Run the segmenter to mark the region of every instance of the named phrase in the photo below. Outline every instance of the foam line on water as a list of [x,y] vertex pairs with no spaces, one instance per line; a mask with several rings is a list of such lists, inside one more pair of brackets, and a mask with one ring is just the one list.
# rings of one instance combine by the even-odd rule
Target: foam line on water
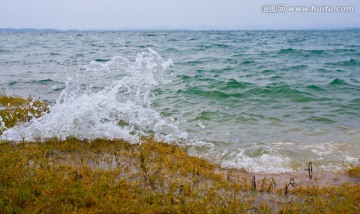
[[196,156],[210,160],[210,161],[219,163],[222,167],[229,168],[245,169],[247,171],[253,173],[283,173],[301,171],[306,167],[308,162],[313,162],[317,170],[330,171],[336,171],[344,168],[344,163],[349,164],[357,164],[359,159],[356,153],[351,151],[358,151],[358,146],[343,142],[317,142],[311,145],[289,142],[289,141],[269,143],[237,144],[235,147],[224,149],[223,142],[208,142],[201,140],[194,139],[190,141],[190,148],[187,149],[190,154]]

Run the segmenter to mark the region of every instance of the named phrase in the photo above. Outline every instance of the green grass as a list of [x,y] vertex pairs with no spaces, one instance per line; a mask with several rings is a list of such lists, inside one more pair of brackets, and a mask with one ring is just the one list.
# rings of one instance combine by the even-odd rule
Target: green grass
[[[183,148],[148,139],[143,139],[141,144],[133,144],[120,140],[98,139],[90,142],[72,138],[60,141],[54,138],[42,143],[22,143],[0,142],[0,213],[360,213],[360,184],[356,183],[352,185],[346,184],[335,187],[320,187],[313,186],[289,188],[286,195],[283,187],[274,187],[271,179],[259,180],[255,190],[251,183],[251,178],[239,179],[235,176],[229,176],[230,170],[222,169],[218,166],[200,158],[189,156]],[[349,175],[354,177],[359,176],[359,166],[352,166],[348,171]],[[18,121],[27,121],[25,117],[18,117]],[[16,99],[8,99],[15,102],[24,103]],[[7,114],[13,114],[10,109]],[[7,122],[6,127],[11,127]]]

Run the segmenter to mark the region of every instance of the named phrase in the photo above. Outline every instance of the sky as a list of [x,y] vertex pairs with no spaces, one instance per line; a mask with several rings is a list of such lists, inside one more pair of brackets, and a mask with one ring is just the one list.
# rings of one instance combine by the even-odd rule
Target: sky
[[[360,27],[360,0],[248,0],[0,0],[0,28],[46,28],[66,30],[72,29],[83,30],[110,30],[133,29],[179,29],[208,30],[225,29],[229,30],[254,29],[319,29]],[[330,6],[335,8],[339,6],[350,6],[354,8],[354,12],[290,12],[289,8],[293,6],[314,6],[318,7]],[[275,12],[274,5],[276,9],[279,4],[285,6],[285,12]]]

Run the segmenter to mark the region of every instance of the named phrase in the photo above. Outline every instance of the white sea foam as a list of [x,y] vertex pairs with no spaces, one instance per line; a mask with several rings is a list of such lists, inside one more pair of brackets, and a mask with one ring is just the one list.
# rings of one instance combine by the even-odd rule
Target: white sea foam
[[254,173],[278,173],[291,172],[294,170],[291,166],[292,160],[288,157],[284,157],[280,155],[275,153],[271,154],[262,154],[254,156],[248,155],[245,148],[243,149],[238,149],[231,151],[223,151],[222,156],[228,157],[228,159],[221,161],[221,166],[227,168],[241,168]]
[[[147,51],[139,53],[135,60],[131,60],[123,57],[115,57],[110,61],[103,63],[93,61],[84,69],[78,71],[75,76],[68,76],[66,83],[66,87],[60,95],[55,105],[51,107],[51,111],[39,118],[34,118],[30,122],[19,125],[5,131],[1,137],[2,139],[18,142],[23,140],[30,141],[42,140],[53,137],[61,139],[71,136],[83,139],[105,138],[112,139],[116,138],[127,140],[133,143],[138,142],[141,136],[153,136],[158,140],[172,141],[187,138],[187,134],[180,131],[177,125],[169,119],[162,118],[159,113],[151,107],[152,91],[157,85],[165,83],[164,73],[168,67],[172,65],[172,60],[163,60],[154,50],[150,49]],[[110,72],[119,78],[109,82],[103,89],[95,91],[91,85],[84,85],[83,78],[92,77],[97,73],[100,79],[105,72]]]
[[239,153],[235,159],[224,161],[221,165],[223,166],[221,167],[234,168],[243,168],[250,172],[257,173],[277,173],[292,172],[293,170],[291,166],[291,162],[292,160],[288,157],[281,157],[278,155],[274,155],[264,154],[258,157],[250,157],[243,153],[245,152],[239,152]]
[[194,147],[188,150],[190,154],[197,156],[219,163],[222,167],[244,169],[249,172],[254,173],[284,173],[288,172],[301,171],[305,168],[309,162],[313,162],[317,170],[333,171],[343,169],[343,162],[358,164],[358,158],[355,153],[351,153],[352,150],[357,150],[351,144],[340,142],[315,143],[311,145],[298,144],[291,142],[263,143],[245,144],[240,144],[232,149],[222,149],[227,146],[223,146],[221,142],[208,142],[196,140],[193,143],[190,139],[190,144]]
[[3,121],[3,119],[0,115],[0,131],[1,131],[6,129],[5,124]]

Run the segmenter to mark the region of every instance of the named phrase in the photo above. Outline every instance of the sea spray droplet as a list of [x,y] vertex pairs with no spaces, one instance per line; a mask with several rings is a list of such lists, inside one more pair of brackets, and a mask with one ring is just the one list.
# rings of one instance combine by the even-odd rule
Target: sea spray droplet
[[[161,117],[159,112],[151,108],[152,92],[155,86],[165,83],[164,73],[168,67],[172,65],[172,60],[163,60],[160,55],[150,48],[149,50],[138,54],[135,60],[131,60],[121,57],[116,57],[107,62],[91,62],[86,70],[81,69],[76,73],[75,77],[68,77],[66,83],[66,87],[60,95],[55,105],[52,107],[50,112],[37,119],[33,119],[28,123],[22,124],[6,131],[0,138],[13,141],[33,141],[55,137],[62,139],[72,136],[82,139],[106,138],[113,139],[115,138],[127,140],[133,143],[138,142],[141,136],[154,136],[157,140],[173,141],[188,137],[187,134],[180,131],[176,124],[167,119]],[[84,86],[83,78],[88,77],[91,71],[93,78],[98,73],[100,78],[104,72],[110,72],[110,71],[121,77],[105,85],[102,90],[94,90],[91,85]]]

